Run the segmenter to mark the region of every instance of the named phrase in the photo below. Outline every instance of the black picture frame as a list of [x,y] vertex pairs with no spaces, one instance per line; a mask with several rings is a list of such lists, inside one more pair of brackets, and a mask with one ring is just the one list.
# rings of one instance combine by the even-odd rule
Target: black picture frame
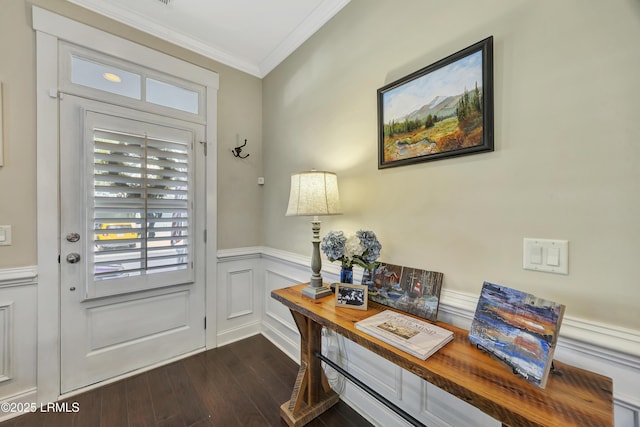
[[494,151],[493,98],[493,35],[485,39],[387,85],[377,90],[379,155],[378,168],[382,169],[471,154]]

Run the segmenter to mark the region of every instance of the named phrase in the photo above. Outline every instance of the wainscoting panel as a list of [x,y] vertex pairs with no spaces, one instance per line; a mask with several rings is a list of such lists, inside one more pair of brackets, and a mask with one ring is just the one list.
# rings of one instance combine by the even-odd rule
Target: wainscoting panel
[[401,401],[403,396],[403,370],[393,363],[377,355],[372,353],[361,346],[348,340],[345,340],[346,355],[349,362],[345,368],[359,379],[374,389],[386,398],[393,400]]
[[405,371],[409,378],[405,381],[407,388],[411,387],[417,391],[419,386],[423,397],[420,410],[421,416],[425,419],[430,416],[435,417],[440,420],[446,420],[447,424],[454,426],[495,427],[501,426],[501,423],[468,403],[461,400],[439,388]]
[[[640,332],[573,318],[564,318],[555,359],[611,377],[614,382],[615,427],[640,427],[640,397],[637,384],[640,384]],[[322,351],[335,356],[342,366],[376,389],[413,416],[430,426],[500,426],[499,422],[464,402],[437,388],[406,371],[389,366],[387,361],[341,337],[344,343]],[[270,297],[272,290],[308,281],[310,273],[310,258],[269,248],[261,248],[262,267],[255,258],[256,270],[262,268],[264,287],[261,297],[265,308],[261,332],[295,360],[299,360],[299,336],[288,309]],[[402,419],[355,386],[347,382],[339,390],[342,399],[376,425],[407,425]],[[466,329],[469,328],[479,296],[443,289],[438,319]],[[324,263],[322,273],[325,282],[338,281],[339,268],[336,264]],[[356,270],[354,282],[359,283],[360,272]]]
[[[636,427],[640,426],[640,402],[637,395],[634,397],[628,396],[624,399],[614,398],[615,421],[615,425],[623,427],[623,426]],[[615,389],[615,382],[614,387]]]
[[[501,423],[469,404],[432,385],[413,374],[348,340],[344,339],[348,363],[342,365],[345,369],[399,407],[426,425],[441,427],[455,426],[460,427],[499,427]],[[398,416],[367,395],[354,385],[347,382],[342,396],[360,412],[370,414],[374,425],[405,425]]]
[[9,302],[4,304],[0,303],[0,383],[7,381],[11,379],[11,364],[10,366],[12,349],[12,334],[14,326],[12,324],[12,311],[13,303]]
[[226,301],[228,309],[228,315],[227,319],[231,319],[252,314],[254,310],[254,282],[252,269],[233,271],[228,273],[230,287],[228,289]]
[[221,346],[260,333],[263,314],[262,304],[263,298],[262,265],[261,252],[259,248],[246,248],[238,250],[224,250],[218,251],[218,267],[217,271],[218,283],[214,284],[208,284],[208,292],[213,291],[217,292],[217,313],[215,322],[208,322],[207,328],[211,327],[216,328],[217,336],[217,345]]
[[[22,267],[24,268],[0,269],[0,402],[16,402],[27,403],[36,402],[36,289],[37,271],[35,267]],[[0,411],[0,420],[10,417],[14,414],[7,414]]]
[[263,264],[264,288],[262,295],[265,313],[262,324],[262,333],[294,360],[299,363],[300,358],[299,334],[289,309],[274,299],[270,295],[273,290],[294,285],[309,280],[310,271],[299,265],[283,263],[277,259],[266,257]]

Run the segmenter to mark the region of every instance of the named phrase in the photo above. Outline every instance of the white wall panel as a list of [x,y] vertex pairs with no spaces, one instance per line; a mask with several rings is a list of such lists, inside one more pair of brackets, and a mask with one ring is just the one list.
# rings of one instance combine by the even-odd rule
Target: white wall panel
[[[500,426],[501,423],[473,406],[435,386],[417,378],[421,385],[422,396],[420,412],[423,418],[432,417],[436,417],[441,420],[445,420],[449,424],[455,426],[484,427]],[[408,385],[415,384],[415,381],[404,381]],[[408,376],[412,376],[408,372]]]
[[345,346],[347,354],[348,366],[345,367],[348,371],[365,383],[387,398],[391,399],[402,400],[402,392],[403,370],[395,364],[367,350],[361,346],[349,340],[345,340]]
[[260,332],[263,313],[262,306],[263,299],[262,295],[263,283],[261,279],[262,261],[259,251],[253,248],[242,250],[218,251],[218,259],[217,284],[209,284],[209,290],[216,293],[216,325],[217,345],[221,346],[244,338]]
[[11,321],[12,317],[12,310],[13,302],[3,303],[5,304],[0,303],[0,383],[11,379],[11,366],[12,338],[13,326]]
[[297,332],[297,330],[289,309],[282,304],[271,297],[270,294],[274,290],[290,286],[300,283],[293,278],[271,270],[265,270],[265,307],[267,315],[292,331]]
[[271,297],[271,291],[301,283],[308,279],[307,269],[297,264],[282,263],[279,258],[273,259],[266,257],[263,264],[264,288],[262,295],[265,312],[262,324],[262,333],[295,361],[299,362],[300,353],[299,346],[299,334],[289,309]]
[[[29,403],[36,402],[36,284],[37,272],[35,267],[26,267],[22,268],[0,270],[0,401]],[[13,415],[0,412],[0,420]]]
[[254,310],[254,282],[252,269],[232,271],[228,273],[229,283],[227,295],[228,319],[252,314]]
[[615,425],[623,427],[640,427],[640,401],[637,395],[634,397],[627,396],[627,400],[614,399],[614,407]]

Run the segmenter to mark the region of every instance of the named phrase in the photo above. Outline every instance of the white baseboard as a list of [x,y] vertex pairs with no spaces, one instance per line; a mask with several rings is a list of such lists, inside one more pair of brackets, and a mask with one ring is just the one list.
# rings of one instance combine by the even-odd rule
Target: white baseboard
[[262,335],[268,339],[277,347],[290,358],[299,364],[300,362],[300,353],[299,342],[294,342],[289,339],[284,335],[277,329],[268,324],[263,324]]
[[[36,404],[37,400],[37,388],[31,388],[18,393],[13,395],[0,398],[0,402],[7,403],[10,405],[21,404],[28,406],[29,405]],[[5,413],[0,410],[0,422],[5,421],[12,418],[27,412],[13,412]],[[18,405],[19,408],[22,405]]]
[[217,332],[217,345],[222,346],[250,337],[257,334],[261,332],[262,328],[262,321],[258,321],[243,325],[239,327]]

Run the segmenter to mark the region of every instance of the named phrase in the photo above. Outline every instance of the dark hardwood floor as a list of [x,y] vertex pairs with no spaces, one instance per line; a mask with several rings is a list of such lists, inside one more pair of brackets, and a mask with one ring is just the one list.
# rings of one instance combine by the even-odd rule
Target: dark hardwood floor
[[[138,375],[67,399],[70,410],[74,409],[73,402],[79,404],[79,411],[66,413],[42,412],[28,414],[0,423],[0,427],[76,427],[193,426],[287,426],[279,417],[279,406],[289,399],[299,366],[261,335],[256,336],[196,355]],[[310,427],[351,426],[355,427],[371,425],[341,400],[338,404],[310,423]]]

